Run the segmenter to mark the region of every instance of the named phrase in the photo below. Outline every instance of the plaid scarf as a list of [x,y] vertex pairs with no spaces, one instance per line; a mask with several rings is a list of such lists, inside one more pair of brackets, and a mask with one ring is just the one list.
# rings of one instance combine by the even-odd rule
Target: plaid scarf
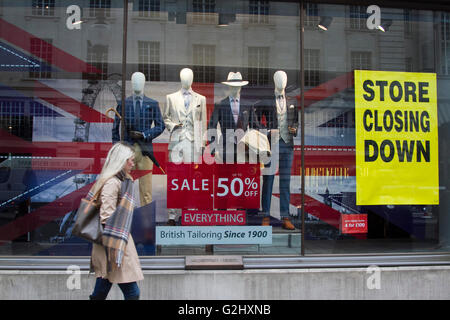
[[120,267],[126,246],[128,242],[133,215],[134,208],[133,185],[133,181],[122,172],[120,172],[115,176],[122,181],[120,201],[114,212],[107,221],[103,231],[103,246],[106,248],[108,264],[108,268],[110,271],[110,261],[114,261],[118,267]]

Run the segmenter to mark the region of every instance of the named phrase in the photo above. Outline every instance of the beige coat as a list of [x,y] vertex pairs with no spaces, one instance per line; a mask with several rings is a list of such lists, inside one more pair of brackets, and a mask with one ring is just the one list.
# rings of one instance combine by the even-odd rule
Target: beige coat
[[[100,277],[108,279],[112,283],[125,283],[143,280],[144,278],[139,259],[131,233],[126,247],[121,267],[118,269],[115,263],[111,263],[112,268],[111,272],[107,273],[107,263],[105,249],[102,245],[97,244],[93,244],[92,255],[92,264],[96,277]],[[113,177],[104,184],[101,194],[101,199],[100,216],[102,224],[106,223],[107,219],[113,214],[119,201],[121,182],[117,177]]]

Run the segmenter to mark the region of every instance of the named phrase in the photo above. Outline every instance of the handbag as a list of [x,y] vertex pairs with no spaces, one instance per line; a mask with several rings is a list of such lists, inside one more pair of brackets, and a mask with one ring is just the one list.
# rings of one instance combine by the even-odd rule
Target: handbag
[[87,197],[81,199],[80,205],[77,211],[77,217],[74,226],[72,230],[72,235],[81,238],[90,242],[95,243],[102,244],[102,239],[103,227],[100,221],[100,204],[97,200],[101,190],[101,188],[94,197],[89,198],[90,191]]

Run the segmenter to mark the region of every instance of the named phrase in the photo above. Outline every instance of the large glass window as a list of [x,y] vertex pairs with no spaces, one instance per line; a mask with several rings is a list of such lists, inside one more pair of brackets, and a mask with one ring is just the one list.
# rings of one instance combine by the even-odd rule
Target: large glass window
[[[326,28],[305,28],[305,163],[307,170],[305,199],[305,254],[379,253],[390,252],[432,251],[448,248],[448,201],[447,186],[449,178],[446,171],[446,146],[447,100],[444,89],[446,81],[447,13],[418,10],[358,5],[343,6],[320,4],[306,6],[310,9],[317,7],[318,23],[327,22]],[[374,100],[367,105],[359,100],[363,80],[372,74],[376,85],[399,83],[413,86],[413,81],[437,73],[437,82],[426,82],[437,94],[437,106],[424,103],[408,104],[408,97],[398,98],[398,93],[389,93],[396,98],[379,97],[384,91],[374,91]],[[422,144],[427,142],[422,129],[410,125],[424,111],[430,114],[430,123],[437,123],[434,129],[423,128],[426,133],[434,132],[435,136],[424,149],[426,154],[433,153],[427,164],[436,163],[426,176],[436,177],[431,185],[419,175],[429,167],[420,160]],[[309,69],[312,48],[320,55],[320,83],[311,83]],[[400,135],[393,134],[389,126],[395,122],[410,126],[395,129]],[[370,141],[379,153],[377,160],[368,144],[369,136],[379,142]],[[370,130],[368,114],[377,115],[372,124],[377,123],[377,129]],[[396,113],[398,118],[390,124],[388,115]],[[407,144],[411,158],[402,158]],[[383,149],[391,140],[398,143],[391,148]],[[432,189],[434,197],[420,197]],[[410,119],[400,120],[400,113],[410,115]],[[366,142],[366,150],[358,143],[362,140]],[[358,112],[366,112],[362,119]],[[427,149],[433,143],[436,149]],[[407,172],[408,178],[402,176],[402,172]],[[372,181],[366,180],[366,176],[372,177]],[[378,179],[377,174],[385,178]],[[417,143],[417,149],[412,148]]]
[[[135,186],[136,208],[131,232],[140,256],[213,254],[266,255],[403,253],[449,251],[449,109],[447,84],[450,67],[450,13],[412,8],[370,6],[363,4],[327,4],[312,2],[231,0],[131,0],[125,9],[121,0],[71,1],[0,1],[0,255],[90,255],[92,245],[71,235],[79,204],[97,177],[113,142],[126,141],[136,148]],[[144,76],[144,82],[134,80],[137,72]],[[129,15],[124,29],[124,14]]]
[[113,121],[106,114],[106,109],[121,100],[121,83],[123,16],[122,1],[2,1],[1,29],[1,59],[0,68],[1,98],[0,129],[2,178],[0,188],[0,255],[90,255],[91,244],[71,236],[71,231],[81,197],[84,196],[101,168],[102,161],[111,145],[111,130]]

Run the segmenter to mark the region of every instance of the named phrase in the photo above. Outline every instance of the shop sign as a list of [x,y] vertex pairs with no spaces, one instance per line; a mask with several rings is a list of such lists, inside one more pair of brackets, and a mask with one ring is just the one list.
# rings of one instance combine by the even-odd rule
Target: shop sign
[[259,164],[217,164],[213,165],[203,164],[181,164],[169,163],[167,169],[167,208],[198,209],[244,209],[259,208],[260,204],[260,169]]
[[346,234],[363,233],[367,233],[368,231],[368,225],[367,214],[341,214],[341,219],[340,223],[341,227],[341,233]]
[[355,118],[356,140],[356,205],[381,205],[430,204],[435,205],[439,204],[438,137],[436,73],[391,72],[355,70]]
[[213,210],[183,210],[181,224],[184,226],[202,226],[225,225],[246,225],[246,214],[244,210],[225,211]]
[[192,245],[225,244],[272,244],[272,227],[268,226],[158,226],[156,229],[156,245]]

